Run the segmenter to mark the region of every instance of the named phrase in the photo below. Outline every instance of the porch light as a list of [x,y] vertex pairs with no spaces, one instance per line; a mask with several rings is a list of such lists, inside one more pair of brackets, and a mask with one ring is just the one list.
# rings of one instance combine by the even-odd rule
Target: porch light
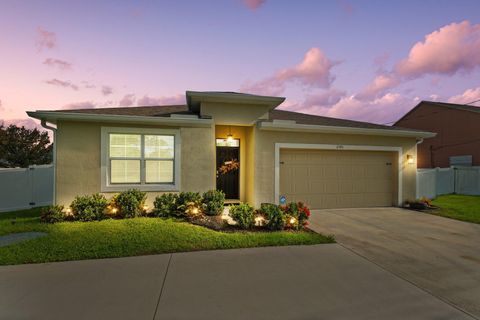
[[414,164],[414,159],[413,155],[407,155],[407,163],[410,164]]
[[227,136],[227,143],[231,143],[233,140],[233,136],[231,132],[231,126],[229,126],[229,132]]

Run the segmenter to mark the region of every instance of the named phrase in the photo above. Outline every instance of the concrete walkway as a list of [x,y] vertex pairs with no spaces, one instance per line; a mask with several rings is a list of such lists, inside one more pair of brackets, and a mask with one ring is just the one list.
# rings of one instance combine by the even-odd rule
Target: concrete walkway
[[325,245],[208,251],[125,258],[0,267],[0,319],[370,319],[473,319],[464,313],[337,244]]
[[461,308],[480,318],[480,225],[435,216],[428,214],[396,208],[372,208],[368,209],[342,209],[313,211],[311,219],[311,227],[316,231],[327,234],[335,234],[336,238],[339,243],[378,265],[440,298]]

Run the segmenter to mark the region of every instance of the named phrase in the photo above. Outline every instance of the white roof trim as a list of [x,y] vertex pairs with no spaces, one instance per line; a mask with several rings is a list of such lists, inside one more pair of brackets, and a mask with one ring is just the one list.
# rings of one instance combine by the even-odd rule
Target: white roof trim
[[333,126],[317,125],[303,124],[291,124],[271,122],[259,122],[258,126],[260,130],[279,131],[306,132],[332,133],[343,134],[358,134],[367,135],[390,136],[424,138],[431,138],[437,135],[436,133],[420,131],[396,130],[365,128],[347,127]]
[[42,111],[28,111],[27,114],[31,117],[41,120],[45,120],[52,123],[57,123],[58,120],[76,121],[99,122],[129,123],[144,124],[160,124],[170,126],[180,126],[184,125],[191,126],[208,127],[212,125],[213,119],[189,118],[143,116],[121,115],[88,114],[84,113],[64,112]]

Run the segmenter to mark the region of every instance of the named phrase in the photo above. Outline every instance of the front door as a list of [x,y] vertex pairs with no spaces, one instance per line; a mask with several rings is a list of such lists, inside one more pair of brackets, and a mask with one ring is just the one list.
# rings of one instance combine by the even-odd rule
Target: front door
[[216,189],[224,192],[226,199],[239,199],[239,182],[240,160],[240,150],[238,146],[216,146],[216,162],[217,168]]

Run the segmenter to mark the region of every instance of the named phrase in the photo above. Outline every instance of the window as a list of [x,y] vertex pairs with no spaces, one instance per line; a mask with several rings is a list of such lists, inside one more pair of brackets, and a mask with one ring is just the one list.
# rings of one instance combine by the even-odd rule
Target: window
[[129,188],[138,188],[142,190],[151,191],[178,190],[179,142],[178,130],[143,129],[125,128],[102,128],[102,191],[120,191]]

